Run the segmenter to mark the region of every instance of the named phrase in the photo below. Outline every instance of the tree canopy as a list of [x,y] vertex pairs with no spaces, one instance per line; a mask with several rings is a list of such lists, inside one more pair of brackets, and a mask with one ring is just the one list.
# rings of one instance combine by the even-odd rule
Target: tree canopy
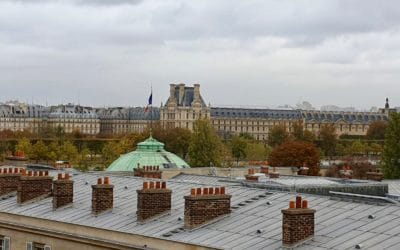
[[289,139],[289,134],[287,131],[285,126],[283,125],[279,125],[272,127],[269,132],[268,141],[269,145],[270,145],[273,147],[277,146],[283,143]]
[[387,129],[386,128],[384,149],[382,155],[382,167],[385,178],[393,179],[396,178],[400,178],[400,114],[396,113],[391,113]]
[[319,169],[320,156],[319,152],[317,148],[313,143],[302,141],[288,141],[274,148],[270,155],[269,160],[270,165],[275,167],[279,167],[283,166],[288,167],[301,167],[305,165],[309,168],[309,175],[318,175],[320,168]]
[[384,121],[375,121],[371,123],[370,124],[366,134],[366,137],[371,140],[384,140],[385,138],[385,132],[387,127],[387,123]]
[[200,119],[195,122],[194,127],[193,133],[190,141],[189,150],[189,161],[191,166],[198,167],[221,166],[222,154],[223,147],[220,139],[207,119]]

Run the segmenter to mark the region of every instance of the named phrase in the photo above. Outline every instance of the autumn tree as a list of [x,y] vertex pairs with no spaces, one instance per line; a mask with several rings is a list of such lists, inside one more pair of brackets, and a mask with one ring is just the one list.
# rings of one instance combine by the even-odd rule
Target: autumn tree
[[221,152],[223,147],[220,139],[207,119],[200,119],[195,122],[194,127],[193,133],[190,141],[189,150],[189,157],[190,165],[196,167],[221,166]]
[[32,145],[29,139],[25,138],[21,138],[23,139],[18,140],[18,142],[16,146],[15,147],[15,151],[19,151],[22,152],[29,158],[30,153],[32,149]]
[[375,121],[371,123],[370,124],[366,134],[366,137],[371,140],[384,140],[385,138],[385,132],[387,127],[387,123],[384,121]]
[[301,167],[305,165],[309,168],[309,175],[318,175],[320,169],[319,164],[320,160],[320,156],[319,152],[317,148],[313,143],[301,141],[288,141],[274,148],[269,157],[269,162],[271,166],[278,167]]
[[382,155],[382,160],[381,164],[385,178],[392,179],[396,179],[400,178],[400,113],[391,113],[387,129],[386,128],[384,149]]
[[325,125],[320,129],[319,138],[321,142],[321,148],[324,153],[325,156],[332,156],[335,154],[335,150],[337,143],[337,138],[335,126],[332,124],[328,124],[330,125]]
[[279,145],[283,143],[289,139],[289,134],[286,129],[286,127],[282,125],[278,125],[273,127],[272,127],[269,132],[268,140],[268,144],[274,147]]

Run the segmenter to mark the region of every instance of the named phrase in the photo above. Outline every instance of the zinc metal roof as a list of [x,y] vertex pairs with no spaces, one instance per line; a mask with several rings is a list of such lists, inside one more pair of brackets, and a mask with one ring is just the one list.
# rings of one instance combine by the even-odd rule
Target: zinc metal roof
[[[53,211],[51,198],[21,206],[16,203],[16,196],[0,201],[0,211],[5,212],[81,225],[149,236],[223,249],[281,249],[282,220],[281,209],[288,208],[288,202],[295,197],[295,193],[285,193],[281,192],[269,193],[262,189],[256,189],[247,187],[226,185],[227,193],[232,194],[232,214],[215,222],[191,231],[183,230],[184,204],[183,196],[189,194],[190,188],[210,185],[206,178],[204,183],[194,183],[183,180],[169,180],[167,185],[172,191],[172,209],[171,214],[143,224],[137,224],[136,219],[136,190],[141,187],[143,178],[128,176],[111,176],[110,180],[114,186],[114,209],[110,212],[95,217],[91,212],[91,186],[105,173],[86,173],[73,176],[74,184],[74,203],[72,207],[60,210]],[[396,205],[383,205],[367,204],[334,200],[325,197],[313,195],[302,195],[309,203],[310,208],[316,209],[316,225],[314,238],[303,245],[298,249],[354,249],[355,245],[361,244],[363,249],[400,249],[400,207]],[[217,186],[220,182],[218,178],[212,186]],[[369,215],[374,215],[374,219],[368,219]]]

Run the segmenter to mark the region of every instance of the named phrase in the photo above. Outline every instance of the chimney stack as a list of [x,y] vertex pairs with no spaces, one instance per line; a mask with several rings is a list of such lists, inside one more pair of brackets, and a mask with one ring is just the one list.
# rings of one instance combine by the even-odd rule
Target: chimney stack
[[269,173],[269,167],[267,166],[261,166],[260,169],[260,173],[264,173],[266,175],[270,174]]
[[365,174],[367,175],[367,179],[369,180],[378,181],[382,181],[383,179],[383,173],[380,172],[378,168],[375,173],[371,169]]
[[308,208],[308,200],[302,200],[302,196],[297,196],[295,201],[290,201],[288,209],[282,209],[283,218],[282,231],[282,235],[283,247],[289,248],[293,248],[300,245],[314,236],[314,232],[315,222],[314,217],[316,210]]
[[52,185],[53,177],[49,176],[48,170],[44,172],[42,171],[28,171],[28,176],[25,175],[25,172],[23,172],[18,183],[17,194],[17,203],[22,204],[29,202],[33,202],[51,196],[52,192]]
[[21,170],[23,169],[18,168],[14,168],[14,171],[9,172],[8,169],[4,168],[5,169],[0,169],[0,197],[2,196],[6,196],[14,194],[17,192],[18,184],[21,174]]
[[143,222],[154,217],[169,213],[171,209],[171,200],[172,190],[167,189],[166,182],[150,182],[144,181],[142,189],[137,190],[137,219],[139,222]]
[[63,177],[62,173],[59,173],[57,178],[58,179],[53,182],[53,209],[57,209],[72,204],[73,200],[73,182],[70,178],[69,174],[65,172],[65,176]]
[[184,106],[183,100],[185,92],[185,84],[182,83],[178,85],[179,89],[179,94],[178,105],[180,105]]
[[185,201],[184,222],[184,227],[188,229],[192,229],[205,224],[214,220],[221,216],[225,215],[230,214],[231,210],[230,207],[231,195],[225,194],[225,187],[211,187],[209,188],[196,188],[198,189],[192,188],[190,195],[184,197]]
[[248,170],[248,174],[246,175],[245,176],[246,181],[254,182],[258,182],[259,176],[253,175],[256,173],[255,170],[256,169],[251,168],[249,169]]
[[96,185],[92,185],[92,213],[96,215],[112,210],[113,206],[113,190],[114,186],[110,184],[110,182],[109,177],[104,177],[104,183],[102,178],[99,178]]
[[162,177],[162,172],[159,167],[160,166],[145,166],[142,168],[139,167],[134,169],[134,176],[145,178],[150,178],[161,179]]

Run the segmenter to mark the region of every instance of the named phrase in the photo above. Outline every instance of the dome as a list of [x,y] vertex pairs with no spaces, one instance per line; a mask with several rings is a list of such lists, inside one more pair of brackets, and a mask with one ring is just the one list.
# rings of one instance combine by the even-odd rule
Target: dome
[[122,155],[109,166],[106,171],[132,171],[139,166],[141,167],[146,166],[159,166],[160,169],[167,168],[189,168],[190,166],[182,159],[176,155],[168,151],[164,150],[164,143],[162,143],[150,136],[149,138],[144,141],[137,144],[137,150],[126,154]]

